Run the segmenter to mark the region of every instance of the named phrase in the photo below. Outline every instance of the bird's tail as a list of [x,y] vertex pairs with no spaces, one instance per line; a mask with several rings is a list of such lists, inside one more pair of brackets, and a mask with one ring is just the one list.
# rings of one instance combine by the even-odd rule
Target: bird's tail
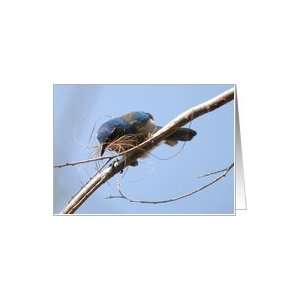
[[[168,137],[165,141],[165,143],[171,146],[172,146],[176,145],[178,141],[190,141],[197,133],[197,132],[189,128],[178,128],[172,135],[168,136]],[[158,126],[157,125],[157,130],[158,130],[162,127]]]

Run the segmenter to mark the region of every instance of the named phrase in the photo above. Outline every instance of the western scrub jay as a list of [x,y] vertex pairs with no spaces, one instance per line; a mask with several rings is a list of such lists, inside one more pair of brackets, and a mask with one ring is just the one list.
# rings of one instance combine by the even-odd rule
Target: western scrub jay
[[[123,152],[145,141],[162,127],[155,124],[153,116],[149,113],[140,111],[136,112],[131,112],[116,118],[113,118],[101,125],[97,133],[97,138],[100,144],[100,155],[102,156],[106,149],[119,153]],[[164,142],[169,145],[172,146],[176,145],[178,141],[189,141],[197,134],[194,130],[187,128],[179,128],[170,136],[168,136]],[[131,165],[136,166],[138,162],[135,162]]]

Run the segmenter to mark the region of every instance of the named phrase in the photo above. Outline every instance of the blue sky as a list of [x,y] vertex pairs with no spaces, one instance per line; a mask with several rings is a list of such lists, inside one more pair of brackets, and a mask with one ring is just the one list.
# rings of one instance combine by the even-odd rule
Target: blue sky
[[[209,181],[208,177],[199,179],[200,175],[226,167],[234,160],[234,103],[230,102],[220,108],[193,121],[191,127],[198,133],[191,142],[186,143],[184,149],[180,152],[182,142],[173,148],[163,144],[152,152],[155,156],[150,156],[141,160],[138,167],[130,167],[124,176],[118,175],[95,192],[76,212],[80,214],[225,214],[233,213],[234,205],[234,178],[232,170],[225,178],[207,189],[187,198],[170,203],[156,205],[131,203],[124,199],[104,199],[110,195],[117,195],[116,184],[120,182],[124,193],[133,198],[141,200],[162,200],[181,195],[195,189]],[[144,111],[152,114],[157,124],[162,126],[182,112],[190,107],[205,101],[234,86],[232,85],[54,85],[54,164],[90,158],[91,150],[86,147],[97,144],[95,134],[99,126],[111,117],[116,117],[131,111]],[[79,166],[54,169],[54,201],[53,205],[54,213],[58,213],[70,199],[95,172],[96,164],[92,163]],[[178,155],[168,160],[157,159],[170,157],[179,152]],[[89,139],[94,128],[93,139]]]

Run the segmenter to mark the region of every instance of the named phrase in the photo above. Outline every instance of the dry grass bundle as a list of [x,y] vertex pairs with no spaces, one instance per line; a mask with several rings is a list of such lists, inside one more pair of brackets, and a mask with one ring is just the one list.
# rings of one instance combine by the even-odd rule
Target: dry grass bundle
[[[150,138],[151,134],[146,134],[148,135],[142,134],[129,134],[120,137],[117,139],[107,144],[106,149],[107,151],[118,153],[118,154],[128,150],[138,145],[147,139]],[[92,152],[92,157],[95,158],[100,157],[101,151],[103,145],[102,144],[98,144],[92,148],[96,149]]]

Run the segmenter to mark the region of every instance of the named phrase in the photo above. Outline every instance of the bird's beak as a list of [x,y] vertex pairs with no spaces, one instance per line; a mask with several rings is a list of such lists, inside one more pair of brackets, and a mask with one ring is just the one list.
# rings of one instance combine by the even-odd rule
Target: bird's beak
[[101,145],[101,149],[100,156],[104,156],[103,155],[108,144],[106,143],[102,143]]

